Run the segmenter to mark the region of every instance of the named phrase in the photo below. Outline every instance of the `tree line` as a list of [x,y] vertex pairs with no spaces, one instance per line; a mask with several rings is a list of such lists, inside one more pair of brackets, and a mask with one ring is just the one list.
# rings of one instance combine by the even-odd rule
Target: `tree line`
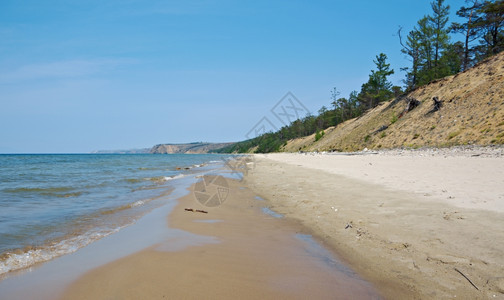
[[[504,50],[504,0],[466,0],[466,6],[462,6],[456,13],[464,22],[449,23],[450,5],[445,5],[444,0],[436,0],[431,3],[432,13],[419,19],[413,29],[405,37],[401,26],[398,31],[398,35],[401,52],[409,58],[411,65],[400,69],[405,72],[404,87],[394,86],[387,78],[395,72],[387,61],[387,55],[383,53],[378,54],[374,60],[375,68],[369,75],[368,81],[362,84],[360,91],[352,91],[348,97],[342,97],[335,87],[331,92],[331,107],[322,107],[318,112],[317,116],[310,115],[297,120],[275,132],[266,133],[260,136],[216,151],[223,153],[237,152],[241,153],[253,150],[257,153],[277,152],[291,139],[316,134],[316,139],[320,139],[323,135],[326,128],[340,124],[345,121],[359,116],[380,103],[436,80],[468,69],[485,59]],[[460,41],[451,42],[451,35],[461,37]]]
[[[407,35],[403,37],[402,28],[399,29],[398,34],[402,52],[409,57],[412,66],[401,69],[407,72],[405,82],[406,90],[411,90],[437,79],[464,71],[490,56],[501,52],[504,48],[504,36],[502,30],[504,23],[504,0],[492,1],[466,0],[467,5],[460,8],[456,13],[464,22],[456,22],[449,24],[449,6],[444,4],[444,0],[437,0],[431,3],[432,13],[421,18]],[[451,42],[450,34],[461,35],[462,41]]]

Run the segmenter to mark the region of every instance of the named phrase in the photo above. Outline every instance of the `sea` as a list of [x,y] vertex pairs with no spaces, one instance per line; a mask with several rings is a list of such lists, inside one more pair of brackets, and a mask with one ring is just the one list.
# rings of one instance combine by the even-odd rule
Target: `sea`
[[75,251],[116,232],[136,222],[139,218],[155,208],[167,204],[162,199],[176,187],[178,181],[187,176],[195,176],[223,166],[225,161],[229,156],[213,154],[172,154],[164,155],[142,154],[0,154],[0,279],[11,271],[21,270]]

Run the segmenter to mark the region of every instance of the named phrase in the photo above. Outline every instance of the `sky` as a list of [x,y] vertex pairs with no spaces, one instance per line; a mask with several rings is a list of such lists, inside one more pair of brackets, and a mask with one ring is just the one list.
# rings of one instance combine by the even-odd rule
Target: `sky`
[[[396,85],[401,85],[405,74],[399,70],[411,64],[400,51],[397,31],[400,25],[406,34],[422,16],[431,13],[430,1],[407,0],[305,1],[253,1],[203,0],[199,1],[93,0],[29,0],[23,1],[0,0],[0,153],[86,153],[96,150],[147,148],[159,143],[226,142],[245,140],[260,128],[280,128],[285,122],[277,109],[294,105],[301,108],[298,114],[316,113],[323,105],[330,107],[332,89],[336,88],[344,96],[361,87],[374,67],[373,59],[382,52],[387,55],[395,74],[389,78]],[[452,14],[464,4],[463,0],[447,0]]]

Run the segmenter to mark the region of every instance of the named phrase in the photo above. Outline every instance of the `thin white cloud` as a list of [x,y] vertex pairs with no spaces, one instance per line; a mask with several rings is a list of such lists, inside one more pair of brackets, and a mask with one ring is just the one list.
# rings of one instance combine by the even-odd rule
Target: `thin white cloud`
[[24,65],[8,70],[4,70],[0,71],[0,83],[10,83],[21,82],[29,80],[59,79],[85,77],[113,70],[119,66],[122,65],[131,63],[131,60],[121,59],[96,59],[94,60],[73,60],[50,62]]

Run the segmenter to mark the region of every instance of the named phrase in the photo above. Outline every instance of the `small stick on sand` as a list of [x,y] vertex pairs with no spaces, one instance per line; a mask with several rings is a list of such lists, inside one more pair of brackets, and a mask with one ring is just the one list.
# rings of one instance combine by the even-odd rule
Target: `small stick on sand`
[[204,214],[208,213],[208,211],[200,210],[196,209],[198,210],[195,210],[191,208],[185,208],[185,211],[193,212],[206,213]]
[[461,274],[464,278],[468,280],[471,285],[479,291],[479,288],[464,274],[462,272],[456,268],[454,268],[455,270],[456,271]]

